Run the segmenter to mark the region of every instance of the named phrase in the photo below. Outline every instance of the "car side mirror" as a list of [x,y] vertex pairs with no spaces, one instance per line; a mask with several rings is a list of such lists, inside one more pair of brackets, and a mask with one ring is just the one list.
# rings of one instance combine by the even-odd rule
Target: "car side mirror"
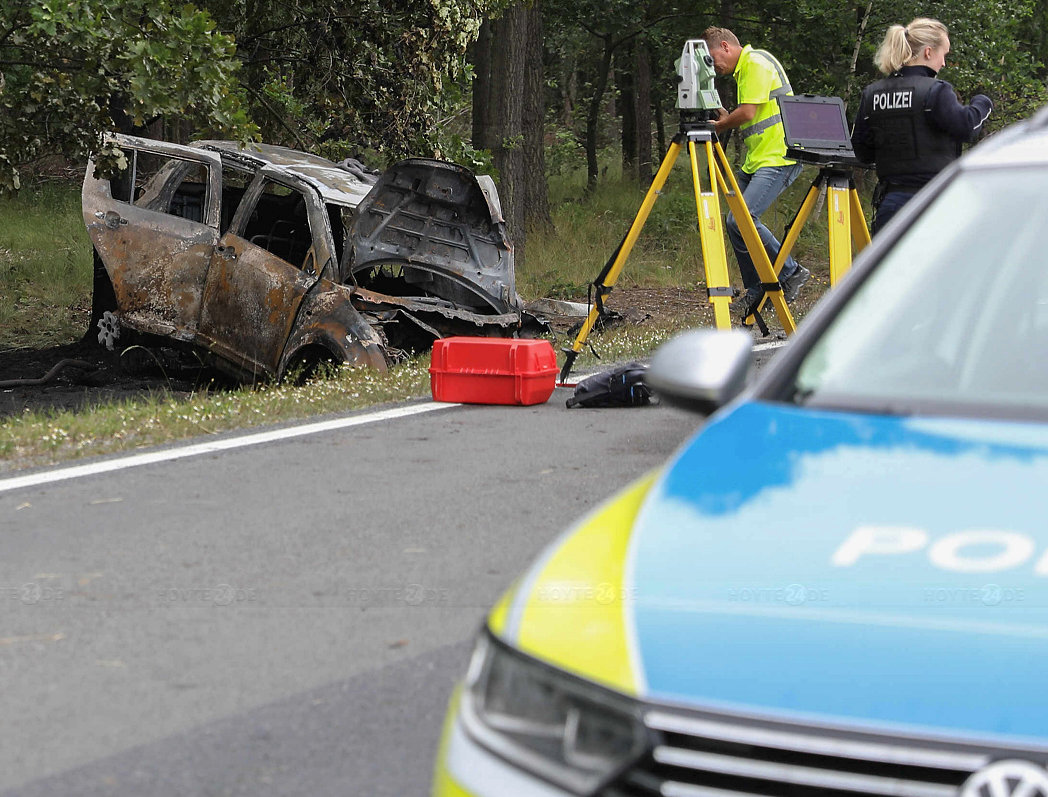
[[752,358],[752,336],[740,331],[692,330],[677,336],[658,348],[654,354],[645,380],[650,387],[667,402],[707,415],[729,402],[743,390]]

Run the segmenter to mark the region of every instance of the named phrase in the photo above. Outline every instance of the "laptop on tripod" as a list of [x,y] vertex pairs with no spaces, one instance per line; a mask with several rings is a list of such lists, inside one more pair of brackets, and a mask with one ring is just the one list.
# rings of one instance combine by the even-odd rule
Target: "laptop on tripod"
[[825,166],[861,166],[852,149],[843,100],[838,97],[828,97],[804,94],[793,96],[782,96],[778,98],[787,149],[787,157],[810,164]]
[[844,110],[844,103],[840,98],[808,95],[778,97],[787,148],[787,157],[818,166],[819,170],[794,218],[787,226],[788,231],[776,261],[784,260],[796,242],[804,225],[811,215],[824,191],[829,209],[827,213],[829,238],[830,284],[834,285],[851,266],[853,245],[858,252],[870,243],[870,236],[861,203],[856,190],[851,168],[864,166],[854,154]]

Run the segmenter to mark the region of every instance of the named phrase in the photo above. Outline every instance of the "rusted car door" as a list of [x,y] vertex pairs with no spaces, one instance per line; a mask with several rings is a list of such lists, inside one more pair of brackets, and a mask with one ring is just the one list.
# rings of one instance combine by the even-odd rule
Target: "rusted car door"
[[189,341],[194,340],[200,312],[203,287],[219,233],[220,201],[220,161],[215,153],[168,143],[124,136],[114,136],[127,161],[127,168],[110,179],[96,173],[94,161],[89,162],[82,191],[82,206],[85,223],[92,241],[112,280],[122,323],[137,329]]
[[213,351],[251,374],[274,376],[304,295],[317,284],[329,250],[324,237],[325,221],[320,200],[311,189],[285,176],[277,178],[263,171],[249,187],[229,227],[215,248],[204,290],[200,323],[200,336]]

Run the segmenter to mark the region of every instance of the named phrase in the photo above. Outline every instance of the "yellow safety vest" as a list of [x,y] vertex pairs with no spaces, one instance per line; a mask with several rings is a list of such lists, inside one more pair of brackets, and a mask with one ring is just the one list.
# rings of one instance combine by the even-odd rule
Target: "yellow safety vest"
[[795,162],[786,157],[786,146],[777,97],[794,94],[784,70],[775,57],[763,50],[755,50],[747,44],[742,51],[734,72],[739,104],[753,104],[758,106],[755,118],[738,128],[747,146],[747,156],[741,169],[748,174],[753,174],[760,167],[790,165]]

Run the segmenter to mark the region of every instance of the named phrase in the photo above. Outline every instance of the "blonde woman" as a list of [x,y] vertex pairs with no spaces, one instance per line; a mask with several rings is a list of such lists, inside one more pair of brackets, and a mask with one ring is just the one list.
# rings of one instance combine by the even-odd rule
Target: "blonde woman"
[[916,18],[906,26],[894,25],[889,29],[875,56],[875,64],[886,77],[864,88],[853,130],[852,143],[857,157],[868,163],[875,163],[879,181],[874,196],[875,216],[872,229],[875,234],[921,188],[960,154],[962,144],[976,139],[992,109],[992,102],[984,95],[976,95],[969,105],[962,105],[950,83],[937,78],[951,48],[947,28],[938,19]]

